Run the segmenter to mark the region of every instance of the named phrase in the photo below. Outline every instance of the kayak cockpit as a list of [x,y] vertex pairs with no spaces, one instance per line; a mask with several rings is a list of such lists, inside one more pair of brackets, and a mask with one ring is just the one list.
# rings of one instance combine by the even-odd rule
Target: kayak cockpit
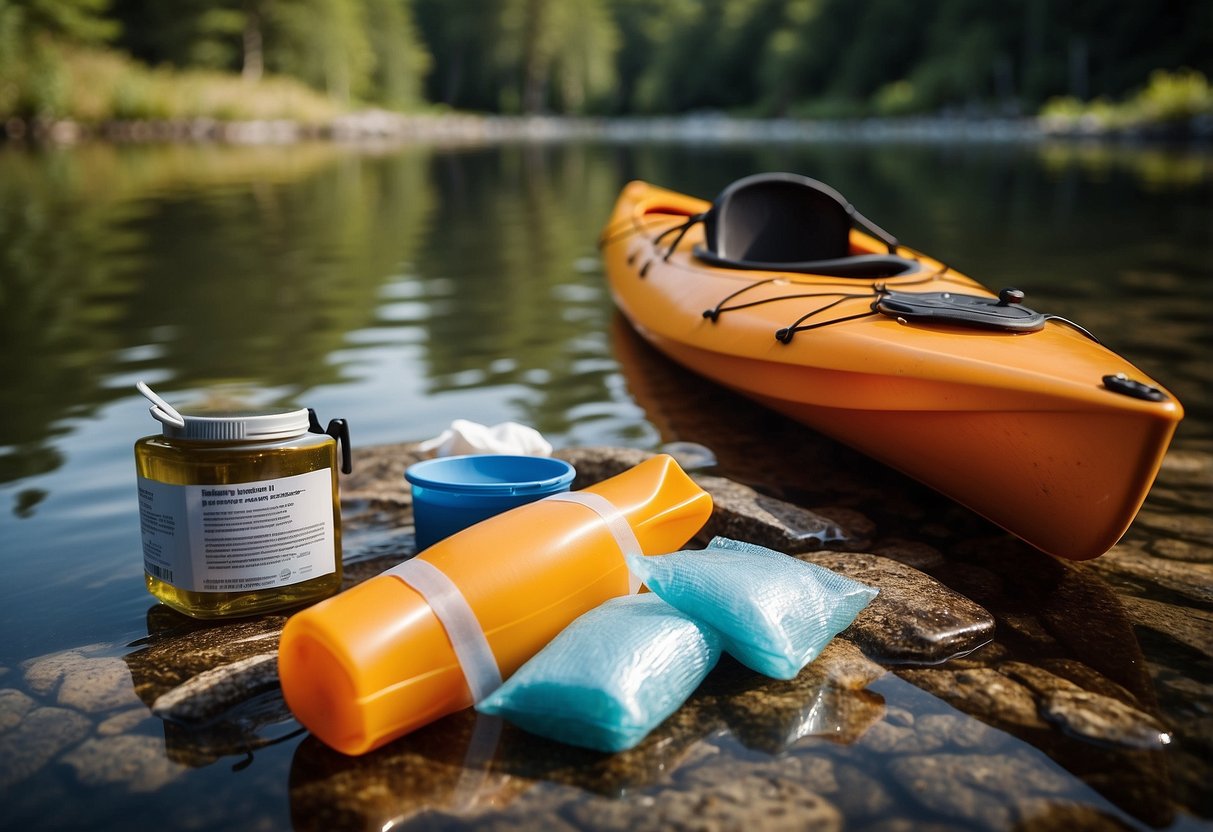
[[[864,217],[837,190],[808,177],[787,173],[765,173],[744,178],[728,186],[701,217],[704,225],[704,245],[694,247],[694,256],[711,265],[723,268],[814,274],[835,277],[866,279],[888,278],[912,274],[925,268],[919,261],[898,255],[898,240]],[[850,232],[854,226],[862,229],[887,246],[887,253],[854,253]]]

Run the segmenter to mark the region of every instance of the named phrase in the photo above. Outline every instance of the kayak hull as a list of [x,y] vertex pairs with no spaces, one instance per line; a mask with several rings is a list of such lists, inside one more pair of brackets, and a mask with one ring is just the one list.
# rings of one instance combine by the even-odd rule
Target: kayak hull
[[[1064,322],[1050,321],[1038,332],[1015,333],[903,321],[868,312],[880,285],[908,292],[949,291],[994,296],[976,282],[918,254],[923,269],[914,274],[880,281],[831,278],[715,268],[697,260],[692,249],[703,240],[693,229],[672,249],[668,231],[708,204],[638,182],[624,189],[603,235],[603,252],[612,295],[624,315],[645,339],[681,365],[872,456],[960,502],[1045,552],[1070,559],[1089,559],[1104,553],[1123,535],[1144,501],[1182,414],[1180,403],[1136,367]],[[1146,401],[1114,392],[1102,380],[1117,373],[1161,390],[1164,401]],[[774,334],[819,306],[823,325],[781,342]],[[857,252],[878,250],[874,240],[852,231],[852,249]],[[759,302],[747,307],[721,300],[732,295]],[[854,295],[840,302],[825,294]],[[704,311],[724,308],[716,318]]]

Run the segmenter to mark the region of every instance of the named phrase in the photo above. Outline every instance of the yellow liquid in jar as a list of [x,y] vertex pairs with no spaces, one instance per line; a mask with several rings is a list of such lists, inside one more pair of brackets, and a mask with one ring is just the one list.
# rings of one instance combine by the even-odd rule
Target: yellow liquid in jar
[[342,577],[340,514],[337,472],[337,442],[326,434],[306,433],[300,436],[274,441],[202,441],[150,436],[138,440],[135,445],[136,468],[140,476],[169,485],[229,485],[270,480],[326,469],[330,470],[333,520],[333,572],[281,587],[233,592],[193,591],[177,587],[152,575],[145,570],[145,584],[151,594],[166,605],[195,618],[210,619],[252,615],[296,606],[332,595],[340,589]]

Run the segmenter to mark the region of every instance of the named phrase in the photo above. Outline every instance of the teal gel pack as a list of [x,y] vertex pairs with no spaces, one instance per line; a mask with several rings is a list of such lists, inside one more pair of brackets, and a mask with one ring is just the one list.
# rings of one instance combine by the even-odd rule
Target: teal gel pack
[[717,662],[721,653],[721,637],[710,627],[697,622],[651,593],[614,598],[579,617],[489,696],[475,706],[479,712],[502,717],[529,732],[555,740],[607,752],[629,750],[682,705]]
[[851,624],[860,611],[877,595],[878,590],[824,568],[757,545],[716,536],[703,551],[679,551],[668,555],[629,558],[629,568],[657,595],[687,615],[720,631],[727,653],[755,671],[777,679],[791,679],[821,652],[833,637]]

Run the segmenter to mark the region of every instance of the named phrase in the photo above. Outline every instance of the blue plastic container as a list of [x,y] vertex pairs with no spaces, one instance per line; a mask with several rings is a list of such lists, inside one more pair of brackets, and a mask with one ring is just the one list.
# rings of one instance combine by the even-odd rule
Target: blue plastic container
[[418,552],[450,535],[494,515],[554,493],[569,491],[576,470],[567,461],[546,457],[485,454],[435,458],[413,464],[405,471],[405,478],[411,485]]

